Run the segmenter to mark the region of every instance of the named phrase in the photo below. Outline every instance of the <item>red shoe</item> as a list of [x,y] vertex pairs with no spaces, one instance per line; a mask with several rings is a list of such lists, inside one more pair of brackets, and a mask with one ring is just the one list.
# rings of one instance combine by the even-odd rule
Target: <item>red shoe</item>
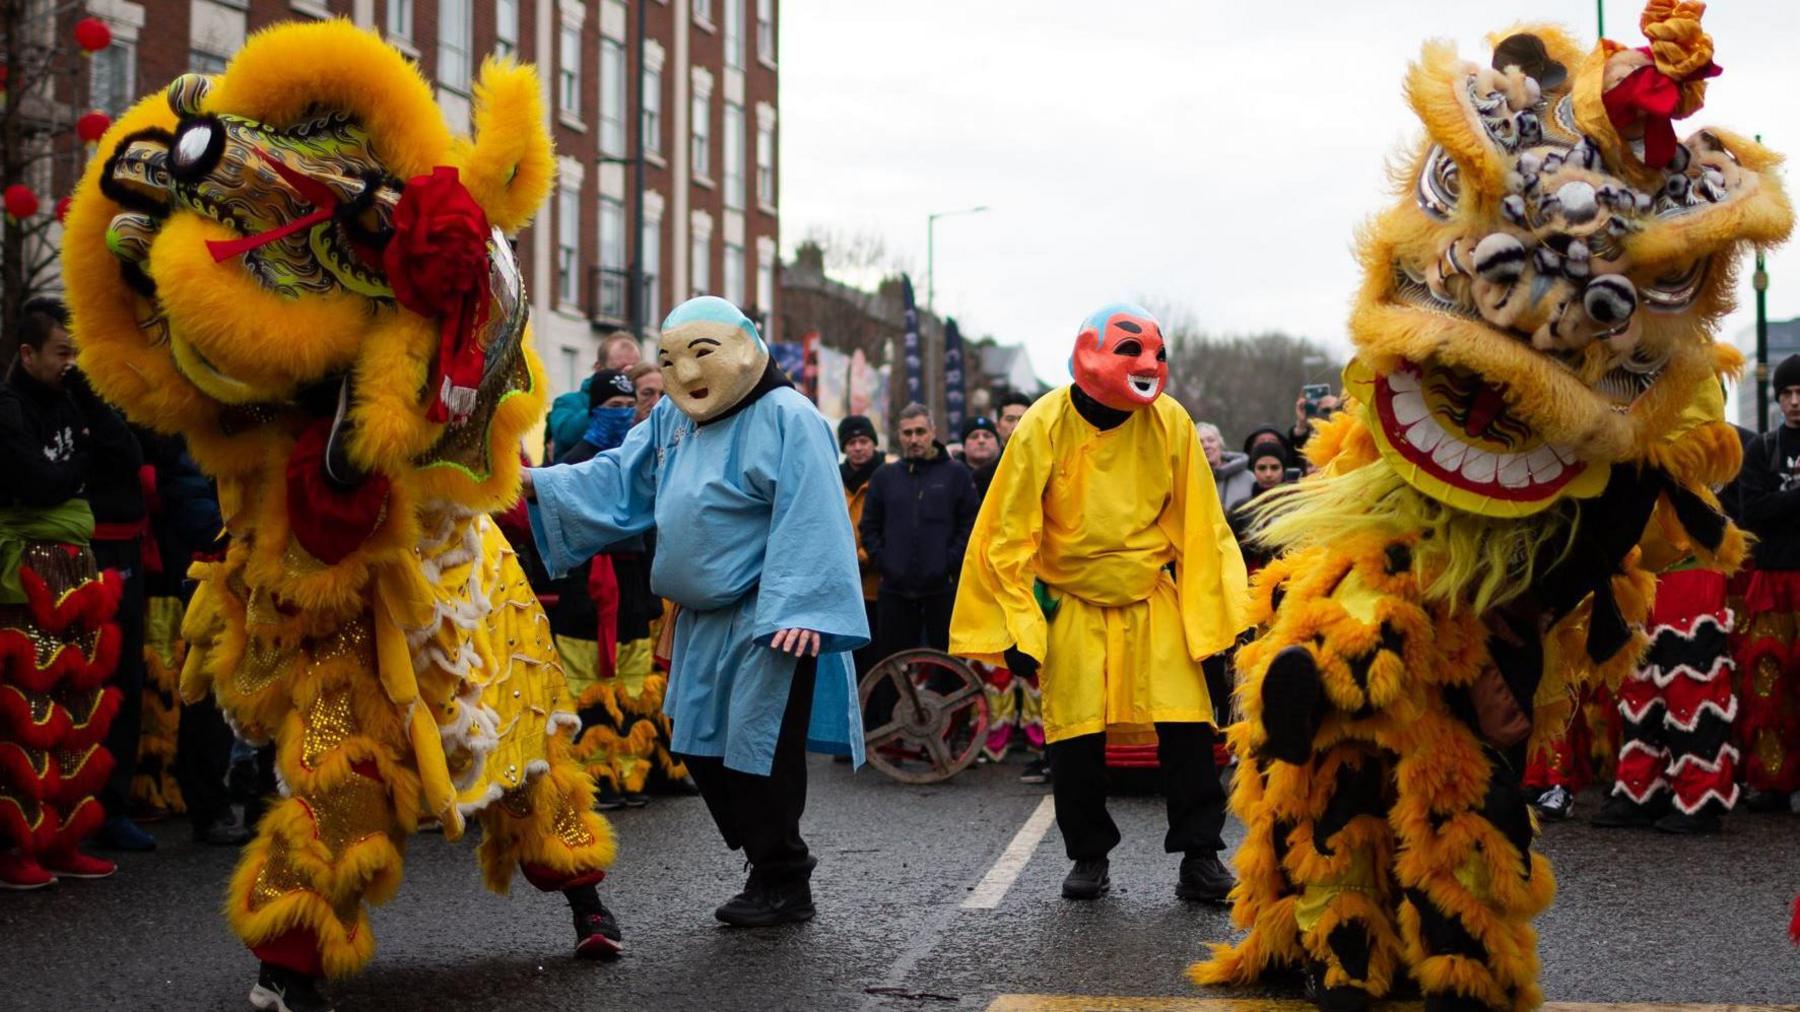
[[111,877],[116,871],[116,864],[75,850],[71,850],[64,854],[48,855],[44,863],[46,868],[60,878],[91,879],[101,879]]
[[15,890],[31,890],[53,885],[57,882],[57,877],[30,858],[10,853],[0,853],[0,888]]

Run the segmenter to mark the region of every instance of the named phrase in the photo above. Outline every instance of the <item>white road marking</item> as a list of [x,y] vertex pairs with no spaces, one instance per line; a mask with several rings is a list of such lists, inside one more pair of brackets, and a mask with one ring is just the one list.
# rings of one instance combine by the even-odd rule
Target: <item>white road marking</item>
[[998,906],[1031,859],[1036,849],[1054,821],[1055,811],[1053,795],[1045,795],[1042,800],[983,878],[959,906],[964,909],[993,909]]

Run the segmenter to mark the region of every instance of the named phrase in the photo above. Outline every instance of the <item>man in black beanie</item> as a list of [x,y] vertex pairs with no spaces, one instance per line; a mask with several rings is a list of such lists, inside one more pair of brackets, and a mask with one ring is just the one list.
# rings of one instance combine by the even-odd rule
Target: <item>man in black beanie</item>
[[1737,661],[1740,680],[1740,732],[1748,747],[1744,758],[1745,792],[1741,804],[1752,811],[1787,811],[1800,784],[1800,639],[1795,635],[1800,617],[1800,355],[1791,355],[1776,366],[1771,384],[1784,421],[1782,425],[1753,439],[1746,450],[1738,481],[1742,522],[1757,538],[1753,551],[1754,568],[1745,597],[1748,627]]
[[976,415],[966,420],[962,428],[961,437],[963,448],[961,459],[971,471],[979,499],[984,499],[1001,452],[1001,446],[995,421],[986,416]]
[[838,444],[846,459],[839,465],[853,529],[856,533],[857,554],[866,612],[871,631],[870,644],[854,652],[858,676],[862,676],[880,657],[875,606],[880,584],[880,573],[871,563],[861,541],[860,523],[866,499],[869,479],[883,462],[874,425],[867,416],[851,415],[844,418],[837,427]]

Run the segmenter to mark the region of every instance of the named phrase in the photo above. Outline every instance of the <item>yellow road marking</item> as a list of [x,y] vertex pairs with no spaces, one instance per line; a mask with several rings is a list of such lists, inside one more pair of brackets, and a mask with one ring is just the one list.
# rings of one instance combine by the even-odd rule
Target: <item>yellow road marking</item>
[[[988,1006],[987,1012],[1309,1012],[1316,1007],[1302,1000],[1269,998],[1218,998],[1001,995]],[[1800,1012],[1800,1005],[1630,1003],[1581,1003],[1551,1002],[1542,1006],[1543,1012]],[[1423,1008],[1419,1002],[1386,1002],[1379,1006],[1392,1012]]]

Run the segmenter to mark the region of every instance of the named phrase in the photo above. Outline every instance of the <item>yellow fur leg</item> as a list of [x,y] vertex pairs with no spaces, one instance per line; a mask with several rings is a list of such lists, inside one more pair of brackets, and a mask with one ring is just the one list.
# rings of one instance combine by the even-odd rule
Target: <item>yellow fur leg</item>
[[617,849],[610,824],[593,810],[594,782],[569,755],[566,746],[552,742],[550,769],[519,789],[508,793],[480,812],[485,835],[477,853],[488,889],[503,896],[509,889],[515,869],[522,862],[541,866],[569,875],[610,867]]

